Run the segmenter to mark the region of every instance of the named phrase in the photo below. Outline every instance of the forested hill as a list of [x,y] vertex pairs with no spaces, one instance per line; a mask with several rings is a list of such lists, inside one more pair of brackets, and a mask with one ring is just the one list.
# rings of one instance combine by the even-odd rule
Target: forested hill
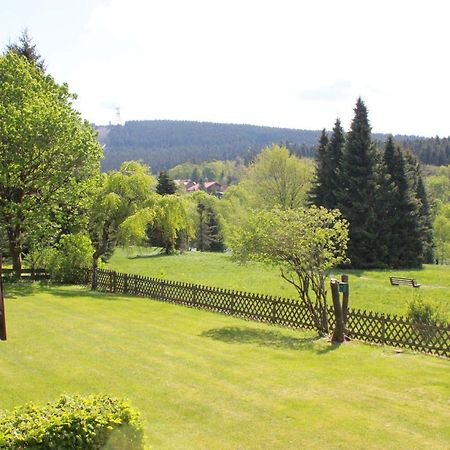
[[203,122],[181,121],[156,121],[134,121],[126,122],[124,126],[116,125],[105,127],[98,127],[100,142],[105,145],[105,158],[102,164],[104,170],[117,169],[123,160],[141,160],[152,167],[153,172],[169,168],[186,161],[198,163],[213,160],[233,160],[239,157],[249,160],[264,147],[273,143],[289,142],[295,145],[295,152],[302,156],[312,156],[321,131],[300,130],[247,125],[223,124]]
[[[97,127],[100,142],[105,145],[105,158],[102,163],[103,170],[117,169],[124,160],[141,160],[150,166],[155,173],[162,169],[168,169],[186,161],[197,163],[214,160],[233,160],[240,157],[247,161],[251,160],[262,148],[273,143],[286,143],[292,152],[300,156],[314,156],[314,150],[320,135],[320,131],[268,127],[249,125],[223,124],[204,122],[153,120],[149,121],[131,121],[122,126],[116,125]],[[429,164],[442,165],[450,164],[450,138],[434,138],[430,139],[411,136],[396,136],[396,141],[401,141],[418,155],[422,162]],[[386,135],[376,134],[373,138],[384,142]]]

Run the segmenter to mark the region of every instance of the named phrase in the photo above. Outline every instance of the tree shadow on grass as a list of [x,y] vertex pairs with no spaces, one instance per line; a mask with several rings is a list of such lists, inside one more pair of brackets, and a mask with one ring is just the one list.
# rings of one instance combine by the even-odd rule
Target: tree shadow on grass
[[319,339],[315,336],[311,337],[299,338],[285,335],[278,331],[260,330],[262,329],[243,327],[226,327],[222,328],[217,328],[206,331],[201,334],[202,337],[206,337],[228,343],[249,344],[255,344],[259,346],[281,349],[298,350],[312,350],[315,346],[315,342]]
[[7,282],[3,284],[4,289],[4,293],[5,299],[16,299],[19,297],[30,295],[36,292],[38,288],[37,288],[35,283],[28,281],[19,281],[15,282]]

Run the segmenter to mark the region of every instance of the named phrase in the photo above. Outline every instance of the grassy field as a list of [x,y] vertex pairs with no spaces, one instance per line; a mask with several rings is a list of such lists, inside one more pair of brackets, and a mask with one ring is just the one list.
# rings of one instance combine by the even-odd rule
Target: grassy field
[[[297,297],[295,289],[280,277],[279,269],[256,263],[249,263],[245,265],[235,264],[227,254],[191,252],[171,256],[146,254],[147,249],[133,249],[128,252],[122,249],[117,250],[106,267],[118,271],[187,282],[293,298]],[[405,314],[407,303],[415,296],[420,295],[423,299],[438,304],[444,315],[450,320],[450,266],[439,266],[427,265],[421,270],[388,270],[346,271],[350,277],[350,307],[394,314]],[[403,276],[417,279],[422,285],[418,290],[407,286],[390,286],[389,275]],[[334,276],[339,277],[341,272],[336,272]]]
[[[376,347],[355,342],[336,347],[308,332],[292,331],[156,301],[90,292],[80,287],[51,287],[23,283],[6,286],[8,341],[0,343],[0,408],[9,408],[30,401],[41,403],[56,399],[62,392],[83,394],[104,392],[129,399],[144,415],[149,443],[156,449],[319,449],[375,448],[448,449],[450,441],[449,378],[450,361],[406,352],[398,354],[391,348]],[[154,258],[161,261],[176,261],[176,258]]]

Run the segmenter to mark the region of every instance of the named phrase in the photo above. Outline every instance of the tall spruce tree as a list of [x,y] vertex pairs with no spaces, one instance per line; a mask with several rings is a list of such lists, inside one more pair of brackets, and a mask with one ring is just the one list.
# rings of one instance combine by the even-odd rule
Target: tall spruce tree
[[[385,168],[387,177],[392,181],[393,186],[386,199],[388,217],[382,217],[386,224],[379,222],[379,232],[383,226],[388,228],[388,252],[385,259],[386,264],[390,267],[415,267],[420,266],[422,257],[422,246],[420,234],[418,203],[408,180],[407,168],[405,159],[400,148],[394,145],[392,137],[389,137],[386,143],[383,158],[383,167]],[[382,235],[379,239],[383,239]]]
[[371,127],[369,123],[367,108],[360,97],[354,110],[355,114],[343,149],[339,180],[340,185],[337,192],[338,206],[345,218],[350,222],[350,239],[348,249],[348,256],[353,267],[364,268],[377,266],[377,238],[374,203],[375,199],[375,172],[376,160],[374,146],[371,140]]
[[328,156],[328,149],[327,149],[329,141],[327,133],[323,128],[316,151],[316,169],[315,176],[312,187],[308,195],[309,199],[309,203],[319,206],[325,206],[326,198],[329,193],[331,188],[329,184],[330,174]]
[[158,183],[156,188],[156,192],[161,195],[168,195],[175,194],[176,190],[176,186],[175,183],[172,178],[168,175],[167,171],[160,171],[158,179]]
[[421,246],[421,261],[427,263],[432,263],[434,259],[434,246],[432,220],[430,206],[422,177],[420,164],[416,156],[410,152],[406,152],[405,156],[406,166],[411,191],[413,196],[416,201],[416,206],[418,218]]
[[339,191],[341,183],[341,168],[343,149],[345,142],[345,134],[339,118],[337,118],[335,123],[327,149],[329,173],[330,178],[329,183],[329,189],[324,206],[328,209],[333,209],[338,208],[338,202],[339,202],[337,194]]

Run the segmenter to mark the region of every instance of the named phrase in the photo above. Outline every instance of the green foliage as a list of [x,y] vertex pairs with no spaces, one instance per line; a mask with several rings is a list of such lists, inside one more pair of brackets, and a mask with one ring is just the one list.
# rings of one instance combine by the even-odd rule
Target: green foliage
[[16,408],[10,412],[0,412],[0,448],[17,449],[25,449],[92,450],[109,449],[138,450],[144,448],[143,439],[143,427],[139,414],[131,408],[128,402],[104,395],[81,397],[77,395],[71,396],[64,395],[57,401],[38,408],[32,403]]
[[436,248],[435,254],[438,262],[442,264],[448,264],[450,261],[450,203],[445,204],[440,202],[437,205],[435,218],[433,223]]
[[66,235],[62,236],[54,251],[48,259],[48,267],[43,266],[50,272],[52,278],[59,282],[68,283],[76,283],[80,278],[80,274],[82,270],[91,265],[94,251],[90,238],[83,234],[76,234],[74,235]]
[[176,166],[169,170],[170,176],[175,179],[191,179],[197,182],[201,180],[206,181],[215,181],[223,185],[233,184],[239,182],[243,175],[245,174],[246,168],[241,158],[237,158],[233,161],[208,161],[198,164],[185,162]]
[[216,198],[201,191],[197,191],[192,196],[196,204],[196,212],[194,221],[196,232],[195,238],[196,246],[199,251],[204,251],[223,252],[225,249],[224,239],[222,227],[222,222],[216,206],[222,202]]
[[413,298],[407,305],[406,316],[413,322],[429,325],[433,325],[437,323],[443,323],[445,319],[439,308],[435,303],[424,300],[420,292],[415,294]]
[[50,240],[56,236],[70,216],[70,223],[80,217],[91,187],[93,177],[98,174],[100,158],[103,152],[90,125],[82,120],[79,113],[71,105],[76,96],[69,92],[67,85],[58,85],[51,76],[47,75],[34,64],[10,51],[0,59],[0,228],[6,228],[9,248],[13,261],[14,268],[18,274],[21,269],[21,258],[25,241]]
[[[155,195],[152,191],[155,185],[156,181],[150,173],[149,167],[135,161],[125,161],[119,171],[113,171],[102,176],[91,208],[89,212],[89,233],[95,249],[94,258],[95,265],[99,257],[106,260],[110,257],[118,241],[120,231],[124,243],[131,241],[135,242],[143,239],[142,226],[143,220],[149,220],[154,216],[147,208],[136,216],[139,210],[146,208],[148,203]],[[133,215],[136,220],[130,220]]]
[[173,195],[167,195],[158,199],[156,206],[156,213],[153,222],[148,224],[149,226],[147,231],[150,241],[153,245],[162,247],[167,255],[175,251],[178,236],[182,232],[186,232],[190,237],[192,234],[192,224],[188,215],[185,201],[180,197]]
[[326,302],[326,294],[325,279],[327,274],[331,269],[345,261],[348,238],[348,224],[341,216],[338,210],[329,211],[322,207],[318,208],[314,206],[306,209],[260,211],[253,214],[246,225],[234,238],[232,245],[235,258],[242,261],[250,259],[276,265],[281,269],[281,276],[295,287],[301,300],[309,306],[311,314],[318,330],[323,330],[322,317],[318,317],[313,307],[312,291],[315,297],[315,303],[324,310]]
[[310,184],[313,176],[313,163],[309,160],[301,160],[294,155],[290,155],[288,149],[274,144],[272,147],[265,148],[256,158],[254,162],[250,167],[246,176],[241,183],[243,188],[247,191],[251,202],[249,206],[256,209],[265,209],[269,210],[273,208],[288,209],[300,207],[304,205],[307,193],[310,188]]

